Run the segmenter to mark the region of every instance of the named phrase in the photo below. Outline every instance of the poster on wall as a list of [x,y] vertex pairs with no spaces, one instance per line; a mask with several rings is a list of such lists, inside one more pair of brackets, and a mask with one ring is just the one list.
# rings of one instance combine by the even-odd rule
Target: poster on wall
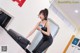
[[18,6],[22,7],[23,5],[26,1],[27,0],[12,0],[13,2],[17,2],[18,4]]

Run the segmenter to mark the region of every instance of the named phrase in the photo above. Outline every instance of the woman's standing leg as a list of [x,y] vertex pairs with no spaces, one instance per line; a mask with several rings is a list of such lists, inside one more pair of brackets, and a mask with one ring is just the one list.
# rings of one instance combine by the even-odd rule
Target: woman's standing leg
[[36,53],[37,49],[43,44],[44,40],[43,38],[42,38],[36,47],[36,48],[31,52]]
[[46,41],[36,50],[36,52],[34,53],[41,53],[46,49],[52,44],[52,42]]

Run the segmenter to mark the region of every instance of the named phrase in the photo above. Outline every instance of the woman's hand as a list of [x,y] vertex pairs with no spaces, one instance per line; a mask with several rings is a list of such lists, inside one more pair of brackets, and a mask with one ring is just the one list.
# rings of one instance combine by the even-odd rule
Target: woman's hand
[[41,31],[41,29],[38,25],[37,30]]
[[30,36],[25,37],[28,38]]

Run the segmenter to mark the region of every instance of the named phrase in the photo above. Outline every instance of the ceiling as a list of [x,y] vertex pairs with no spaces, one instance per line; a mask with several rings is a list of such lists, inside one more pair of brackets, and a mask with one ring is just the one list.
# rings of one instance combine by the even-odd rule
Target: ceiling
[[72,23],[79,31],[80,29],[80,0],[54,0],[54,2],[53,3],[56,8],[64,15],[66,19]]

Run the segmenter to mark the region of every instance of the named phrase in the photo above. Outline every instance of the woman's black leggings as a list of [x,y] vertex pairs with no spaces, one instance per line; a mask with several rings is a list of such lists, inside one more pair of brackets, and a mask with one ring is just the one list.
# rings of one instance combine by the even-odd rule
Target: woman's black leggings
[[47,39],[44,37],[43,37],[36,47],[32,52],[35,53],[41,53],[51,45],[53,41],[52,37],[48,39]]

